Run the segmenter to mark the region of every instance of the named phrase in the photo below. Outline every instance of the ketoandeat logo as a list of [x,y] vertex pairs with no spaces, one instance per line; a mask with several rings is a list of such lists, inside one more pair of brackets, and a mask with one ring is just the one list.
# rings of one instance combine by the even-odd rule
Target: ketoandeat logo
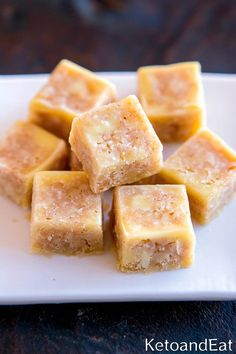
[[207,338],[200,342],[171,342],[167,340],[163,341],[158,341],[153,338],[149,339],[145,337],[145,351],[148,352],[185,352],[189,353],[193,352],[208,352],[206,353],[215,352],[226,352],[228,353],[233,351],[232,346],[233,343],[232,340],[224,341],[220,341],[216,338],[208,339]]

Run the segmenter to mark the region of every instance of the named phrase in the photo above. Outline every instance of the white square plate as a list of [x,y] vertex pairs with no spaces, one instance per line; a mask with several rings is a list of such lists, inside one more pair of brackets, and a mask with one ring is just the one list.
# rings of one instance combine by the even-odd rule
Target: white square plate
[[[183,300],[236,299],[236,224],[235,220],[236,200],[232,201],[223,211],[220,216],[207,226],[194,225],[197,238],[196,259],[194,267],[190,269],[148,274],[123,274],[116,270],[115,259],[109,242],[106,242],[105,255],[82,257],[69,257],[59,256],[47,257],[30,254],[29,243],[29,214],[3,197],[0,197],[0,304],[91,301]],[[235,149],[236,115],[235,93],[236,89],[236,75],[204,74],[203,78],[205,90],[208,125]],[[4,134],[8,127],[17,119],[25,119],[27,112],[27,105],[30,99],[46,79],[46,75],[33,75],[29,76],[0,76],[0,105],[1,109],[0,128],[0,135]],[[136,92],[136,81],[134,73],[103,73],[104,77],[114,82],[117,86],[120,97]],[[177,147],[164,145],[164,151],[165,157]]]

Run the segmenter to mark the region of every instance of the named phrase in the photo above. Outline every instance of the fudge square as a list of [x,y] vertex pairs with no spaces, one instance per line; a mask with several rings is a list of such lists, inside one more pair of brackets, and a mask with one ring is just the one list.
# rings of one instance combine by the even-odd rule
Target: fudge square
[[55,170],[64,169],[66,165],[68,156],[68,149],[66,143],[52,134],[37,126],[26,121],[17,121],[9,130],[0,143],[0,193],[8,197],[21,206],[26,208],[30,207],[31,201],[33,179],[35,172],[42,170]]
[[55,253],[69,255],[99,253],[103,250],[102,213],[101,196],[92,192],[89,186],[88,180],[84,172],[70,171],[46,171],[35,174],[33,193],[32,206],[31,233],[31,243],[32,251],[36,253],[51,254]]
[[120,270],[125,272],[136,271],[168,270],[191,266],[193,262],[195,245],[195,237],[191,221],[188,200],[185,186],[177,185],[135,185],[131,186],[123,186],[114,188],[114,200],[113,200],[115,223],[115,237],[117,249],[118,261],[118,266]]
[[69,141],[73,150],[81,162],[84,170],[88,175],[91,188],[95,193],[104,191],[114,186],[125,184],[129,184],[159,172],[162,166],[162,146],[157,136],[143,110],[138,100],[135,96],[131,95],[119,101],[82,114],[74,119]]
[[157,181],[165,183],[175,183],[185,184],[187,189],[192,214],[198,222],[203,223],[208,222],[217,215],[219,211],[232,197],[236,190],[236,153],[232,150],[218,137],[214,133],[207,129],[203,129],[186,142],[171,156],[165,161],[163,169],[157,176]]
[[77,114],[116,100],[116,90],[114,85],[86,69],[67,60],[61,60],[49,77],[48,81],[39,91],[30,103],[29,116],[29,120],[64,139],[68,139],[72,121]]
[[138,73],[138,85],[140,101],[155,130],[159,136],[160,140],[164,142],[184,141],[194,134],[197,130],[203,126],[204,122],[204,109],[203,92],[200,73],[201,70],[199,62],[186,62],[182,63],[174,64],[163,66],[152,66],[139,68]]

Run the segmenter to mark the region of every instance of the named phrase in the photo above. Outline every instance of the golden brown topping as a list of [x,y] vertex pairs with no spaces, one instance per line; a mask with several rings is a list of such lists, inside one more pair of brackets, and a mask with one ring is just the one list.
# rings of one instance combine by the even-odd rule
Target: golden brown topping
[[48,105],[57,108],[74,111],[78,113],[86,111],[92,108],[96,105],[102,94],[104,94],[108,86],[103,80],[96,78],[96,76],[82,68],[78,67],[73,68],[63,62],[61,62],[51,74],[47,83],[42,88],[36,98],[39,99]]
[[47,132],[36,126],[27,122],[17,122],[9,131],[5,137],[0,144],[0,166],[13,169],[23,173],[27,173],[33,170],[37,167],[41,165],[55,150],[60,140]]
[[163,66],[155,66],[141,67],[138,71],[139,88],[141,101],[148,113],[152,115],[157,113],[165,115],[176,113],[179,114],[184,110],[198,107],[202,105],[202,86],[200,78],[200,66],[198,62],[187,62],[185,63],[181,63]]
[[212,139],[210,135],[205,136],[204,132],[196,135],[182,146],[178,150],[175,154],[168,158],[165,164],[165,167],[176,170],[185,176],[189,180],[194,180],[197,182],[208,185],[221,183],[229,174],[236,170],[236,158],[230,158],[225,149],[221,144]]
[[37,183],[36,185],[38,189],[37,196],[37,217],[42,220],[55,221],[60,223],[73,222],[73,224],[78,224],[82,225],[88,222],[92,225],[101,219],[101,209],[100,196],[92,193],[88,184],[88,181],[83,172],[57,172],[48,173],[40,174],[41,177],[37,179]]
[[119,192],[120,210],[122,222],[127,232],[137,233],[140,232],[146,232],[147,237],[154,230],[155,232],[166,229],[170,230],[170,229],[179,225],[184,226],[186,223],[186,215],[188,215],[188,211],[185,194],[182,186],[160,186],[156,185],[154,186],[138,186],[120,187]]
[[132,162],[138,159],[143,159],[148,157],[154,149],[162,147],[160,143],[146,118],[141,110],[137,99],[130,97],[119,102],[102,107],[95,111],[85,114],[81,118],[81,125],[80,122],[80,118],[78,118],[78,129],[83,131],[98,161],[103,161],[104,165],[112,166],[121,161]]

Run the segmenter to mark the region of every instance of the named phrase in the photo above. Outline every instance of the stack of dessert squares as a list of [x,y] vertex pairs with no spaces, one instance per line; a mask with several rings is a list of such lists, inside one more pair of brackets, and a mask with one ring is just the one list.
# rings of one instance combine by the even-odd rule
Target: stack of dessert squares
[[[0,143],[0,192],[22,207],[31,208],[31,248],[34,253],[73,255],[102,253],[103,249],[103,197],[107,190],[112,190],[113,202],[110,216],[113,226],[118,269],[125,272],[168,270],[189,267],[193,264],[195,249],[195,236],[191,218],[203,224],[212,220],[236,192],[236,153],[206,127],[206,122],[200,63],[189,62],[160,66],[140,67],[137,72],[138,97],[131,95],[118,101],[115,85],[94,73],[67,60],[62,60],[53,71],[45,84],[30,102],[28,118],[24,121],[17,121],[10,129]],[[181,146],[163,163],[163,144],[167,142],[182,142]]]

